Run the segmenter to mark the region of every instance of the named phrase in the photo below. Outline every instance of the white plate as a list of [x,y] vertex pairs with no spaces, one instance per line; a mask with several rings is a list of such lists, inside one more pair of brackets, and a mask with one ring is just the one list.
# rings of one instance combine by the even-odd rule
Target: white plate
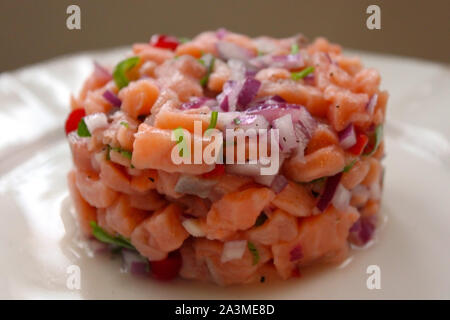
[[[216,299],[239,298],[246,299],[387,298],[450,298],[450,90],[450,70],[448,66],[410,59],[361,53],[365,65],[379,69],[383,77],[382,86],[390,91],[386,129],[387,149],[385,185],[382,212],[387,218],[387,222],[378,234],[376,242],[365,250],[355,251],[345,267],[327,267],[305,274],[301,279],[278,283],[225,288],[182,280],[164,283],[120,273],[120,261],[104,257],[94,258],[87,256],[75,240],[72,218],[65,177],[72,163],[62,127],[67,114],[69,94],[78,90],[91,69],[92,58],[112,66],[125,51],[119,50],[67,57],[0,75],[0,298],[62,298],[91,299],[95,298],[190,299],[205,298]],[[366,285],[368,265],[378,265],[381,271],[381,289],[369,290]],[[81,271],[81,290],[70,290],[66,284],[68,277],[67,268],[71,265],[78,265]]]

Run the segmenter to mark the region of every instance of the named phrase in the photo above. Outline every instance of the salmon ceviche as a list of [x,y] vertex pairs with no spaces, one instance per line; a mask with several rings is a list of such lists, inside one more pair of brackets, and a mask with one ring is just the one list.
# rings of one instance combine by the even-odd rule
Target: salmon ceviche
[[303,268],[325,263],[339,263],[346,259],[352,246],[365,246],[373,237],[377,225],[384,171],[381,161],[384,156],[383,129],[388,93],[379,89],[380,75],[376,70],[363,67],[358,57],[343,56],[341,47],[321,37],[309,42],[302,34],[280,39],[263,36],[253,38],[222,29],[202,33],[191,39],[154,34],[149,42],[133,44],[131,51],[113,66],[96,63],[78,95],[71,98],[71,111],[65,123],[65,129],[75,167],[68,173],[68,184],[81,233],[95,245],[96,251],[111,250],[122,256],[125,269],[134,274],[149,275],[162,281],[178,277],[229,285],[299,277]]

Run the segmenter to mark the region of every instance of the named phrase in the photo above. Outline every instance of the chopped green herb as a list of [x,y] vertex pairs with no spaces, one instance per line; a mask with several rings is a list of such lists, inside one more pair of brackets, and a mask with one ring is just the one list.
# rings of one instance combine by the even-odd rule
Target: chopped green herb
[[125,128],[129,128],[129,124],[127,122],[123,121],[121,121],[120,124],[121,125],[125,127]]
[[311,66],[306,68],[301,71],[297,72],[293,72],[291,73],[291,77],[293,80],[297,80],[302,79],[311,73],[314,72],[314,67]]
[[268,218],[267,216],[264,212],[260,214],[257,219],[254,226],[261,226]]
[[[206,86],[209,80],[210,74],[212,73],[214,66],[215,61],[215,57],[212,57],[210,62],[208,66],[207,73],[200,81],[200,83],[203,87]],[[205,64],[205,62],[201,59],[199,59],[204,66]]]
[[131,57],[122,61],[117,64],[113,73],[113,77],[116,84],[119,89],[125,87],[129,84],[129,80],[125,74],[139,63],[140,59],[138,56],[134,56],[136,57]]
[[291,54],[293,54],[293,55],[298,53],[299,52],[299,48],[297,43],[295,43],[291,45]]
[[353,167],[357,160],[355,159],[352,161],[344,167],[343,172],[347,172]]
[[320,177],[322,178],[318,178],[311,181],[308,183],[321,183],[325,181],[326,179],[326,177]]
[[190,41],[191,41],[191,39],[186,37],[180,37],[179,39],[178,37],[178,41],[182,44],[186,43]]
[[104,229],[97,225],[96,221],[91,221],[90,224],[92,231],[93,234],[96,239],[102,242],[119,246],[125,248],[133,250],[136,250],[129,240],[119,235],[120,236],[113,236],[106,232]]
[[259,261],[260,257],[258,251],[255,246],[252,242],[248,241],[248,243],[247,245],[249,250],[253,257],[253,265],[256,265]]
[[261,276],[260,281],[262,283],[266,282],[265,281],[265,277],[263,276]]
[[82,118],[78,124],[78,127],[77,132],[78,136],[83,137],[91,137],[91,133],[90,133],[84,120],[84,118]]
[[259,56],[263,56],[266,54],[262,51],[259,51],[258,49],[257,55]]
[[132,156],[132,152],[125,150],[122,149],[120,152],[121,154],[122,155],[127,158],[131,160]]
[[110,158],[110,153],[111,149],[110,145],[107,145],[106,156],[106,160],[108,160],[109,162]]
[[212,111],[211,115],[210,124],[209,123],[208,129],[212,129],[216,127],[217,123],[218,115],[218,111]]
[[238,125],[242,122],[241,121],[239,118],[235,118],[234,120],[233,118],[233,122],[237,125]]
[[374,154],[378,148],[383,136],[383,127],[381,124],[376,127],[375,132],[374,138],[375,140],[372,150],[367,153],[364,153],[365,156],[370,156]]
[[119,147],[110,147],[110,150],[112,150],[119,153],[123,156],[126,157],[126,158],[131,160],[132,156],[132,152],[121,148]]

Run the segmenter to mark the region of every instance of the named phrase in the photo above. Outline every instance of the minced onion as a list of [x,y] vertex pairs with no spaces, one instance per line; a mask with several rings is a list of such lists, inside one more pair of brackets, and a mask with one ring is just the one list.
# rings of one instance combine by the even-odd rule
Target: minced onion
[[340,145],[341,145],[343,149],[347,149],[350,148],[356,144],[357,140],[355,132],[354,125],[351,123],[343,130],[338,133]]
[[339,173],[333,176],[327,178],[324,190],[318,201],[316,205],[317,209],[321,212],[325,211],[332,200],[336,191],[338,185],[340,181],[342,176],[342,172],[339,172]]
[[234,59],[240,60],[243,61],[247,61],[255,55],[251,52],[251,51],[236,44],[231,42],[223,41],[218,41],[216,44],[216,48],[221,58],[225,60]]
[[189,175],[182,174],[179,178],[174,188],[174,191],[179,193],[195,195],[201,198],[207,198],[212,188],[217,182],[217,181],[209,179],[204,179]]
[[112,92],[113,91],[107,90],[103,93],[103,97],[113,106],[116,107],[120,107],[122,102],[117,96],[117,95]]
[[224,243],[223,249],[221,257],[221,263],[225,263],[225,262],[237,259],[241,259],[243,256],[247,247],[247,241],[245,240],[236,240],[232,241],[228,241]]
[[336,191],[331,201],[334,207],[340,211],[343,211],[347,209],[349,205],[351,197],[351,192],[345,188],[341,183],[337,187]]
[[88,129],[91,134],[97,129],[101,128],[105,128],[108,124],[107,116],[103,113],[98,112],[100,113],[94,113],[84,117],[84,121]]
[[373,114],[375,108],[378,100],[378,94],[376,93],[372,95],[372,96],[368,102],[366,106],[366,110],[369,114]]
[[203,237],[205,236],[205,232],[201,227],[199,223],[198,219],[192,218],[191,219],[187,219],[182,222],[182,224],[186,231],[191,235],[195,237]]
[[279,130],[279,140],[280,147],[282,152],[288,152],[297,146],[298,141],[297,141],[292,120],[291,114],[285,114],[285,115],[272,121],[272,125],[274,128]]
[[127,249],[121,249],[122,263],[123,261],[122,267],[124,272],[129,272],[135,275],[143,275],[149,273],[149,267],[147,259],[135,251]]
[[272,182],[270,186],[273,191],[277,194],[281,193],[286,187],[288,185],[288,181],[284,175],[279,174],[277,175],[276,175]]

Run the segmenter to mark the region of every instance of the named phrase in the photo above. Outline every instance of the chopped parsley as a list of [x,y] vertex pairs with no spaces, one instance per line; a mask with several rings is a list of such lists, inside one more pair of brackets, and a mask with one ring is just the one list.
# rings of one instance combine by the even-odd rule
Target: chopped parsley
[[129,124],[127,122],[123,121],[121,121],[120,124],[121,125],[125,127],[125,128],[129,128]]
[[355,159],[352,161],[344,167],[343,172],[347,172],[351,170],[350,169],[353,167],[357,160]]
[[96,221],[91,221],[90,224],[94,237],[98,240],[105,243],[116,245],[120,247],[127,248],[127,249],[136,250],[129,240],[120,235],[116,236],[113,236],[106,232],[104,229],[97,225]]
[[291,73],[291,77],[293,80],[297,80],[305,78],[308,75],[313,72],[314,72],[314,67],[310,66],[298,72],[293,72]]
[[[200,80],[200,84],[204,87],[208,84],[209,78],[213,70],[215,61],[215,57],[213,55],[210,60],[209,64],[207,67],[207,72],[205,76]],[[206,66],[205,63],[206,62],[202,59],[199,59],[199,62]]]
[[84,118],[82,118],[78,124],[78,127],[77,132],[78,136],[83,137],[91,137],[91,133],[90,133],[84,120]]
[[212,111],[211,115],[210,124],[209,123],[208,129],[214,129],[216,127],[217,123],[218,115],[218,111]]
[[242,122],[241,121],[239,118],[235,118],[234,120],[233,118],[233,122],[237,125],[238,125]]
[[132,156],[132,152],[127,150],[125,150],[119,147],[111,147],[111,150],[115,151],[119,153],[123,156],[130,160],[131,160]]
[[127,76],[126,77],[126,72],[127,72],[137,65],[139,63],[140,59],[138,56],[134,56],[124,60],[118,63],[114,70],[113,74],[113,78],[118,88],[120,89],[127,86],[129,84],[129,80]]
[[258,251],[255,246],[252,242],[248,241],[247,246],[249,250],[253,257],[253,265],[256,265],[259,261],[260,257]]
[[[183,157],[184,153],[183,150],[184,148],[182,144],[184,140],[184,132],[182,127],[178,127],[178,128],[173,130],[174,136],[175,134],[176,143],[179,147],[179,156],[182,157]],[[187,153],[186,157],[190,156]],[[186,144],[185,141],[184,144]]]
[[365,156],[370,156],[374,154],[378,148],[380,143],[382,139],[383,133],[383,127],[381,124],[376,127],[375,132],[374,138],[375,140],[372,150],[367,153],[364,153]]
[[186,37],[181,37],[177,39],[179,40],[178,41],[182,44],[186,43],[192,40]]
[[291,54],[293,55],[298,53],[299,52],[299,48],[297,43],[295,43],[291,45]]

